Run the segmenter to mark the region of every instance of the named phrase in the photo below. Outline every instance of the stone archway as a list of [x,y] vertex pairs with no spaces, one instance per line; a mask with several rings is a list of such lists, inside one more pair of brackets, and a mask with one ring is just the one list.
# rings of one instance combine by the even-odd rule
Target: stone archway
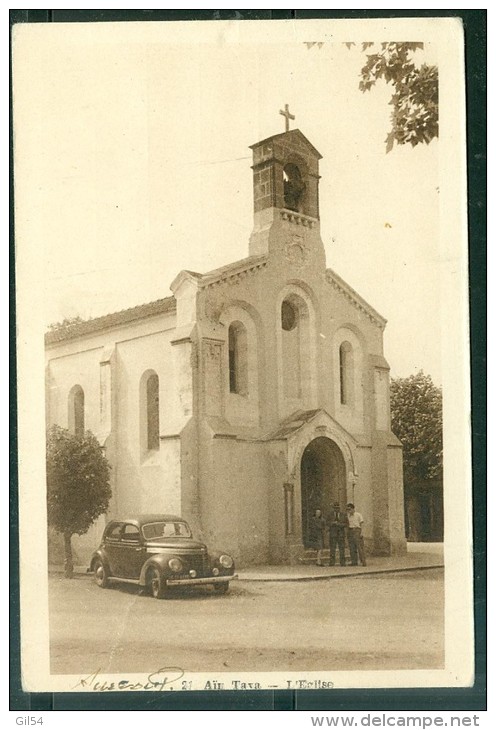
[[335,442],[326,437],[317,437],[309,443],[302,454],[300,467],[301,477],[301,495],[302,539],[305,547],[309,547],[309,533],[310,521],[316,509],[321,508],[324,517],[328,517],[334,502],[338,501],[343,510],[346,503],[346,463],[340,448]]

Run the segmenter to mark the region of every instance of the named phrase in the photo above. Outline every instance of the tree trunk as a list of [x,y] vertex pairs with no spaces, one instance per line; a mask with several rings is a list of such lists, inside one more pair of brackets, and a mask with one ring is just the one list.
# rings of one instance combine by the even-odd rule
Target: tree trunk
[[71,540],[71,533],[64,533],[65,562],[64,560],[65,578],[73,578],[73,562]]

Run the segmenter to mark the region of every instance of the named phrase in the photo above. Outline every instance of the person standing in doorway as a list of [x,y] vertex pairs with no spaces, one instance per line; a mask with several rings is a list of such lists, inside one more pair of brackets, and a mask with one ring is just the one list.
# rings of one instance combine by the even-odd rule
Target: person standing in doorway
[[339,554],[339,562],[341,566],[345,566],[345,529],[348,524],[347,515],[340,511],[340,507],[338,502],[334,502],[330,518],[329,525],[330,560],[329,562],[330,566],[335,565],[336,561],[336,548],[338,548]]
[[317,550],[317,557],[316,564],[321,567],[322,563],[322,554],[324,547],[324,541],[326,522],[320,509],[316,509],[314,515],[311,519],[310,526],[310,543],[313,548]]
[[348,519],[348,540],[350,551],[352,565],[358,565],[358,559],[360,559],[360,563],[364,566],[366,565],[366,561],[362,533],[362,526],[364,521],[362,516],[359,512],[355,511],[355,507],[353,503],[348,503],[346,508]]

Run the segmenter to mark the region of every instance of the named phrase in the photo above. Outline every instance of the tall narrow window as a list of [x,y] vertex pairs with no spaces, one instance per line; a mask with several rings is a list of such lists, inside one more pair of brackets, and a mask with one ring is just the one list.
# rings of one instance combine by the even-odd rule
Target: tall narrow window
[[152,373],[148,378],[146,385],[147,427],[147,444],[148,450],[159,450],[159,381],[157,373]]
[[76,437],[81,438],[84,434],[85,428],[84,405],[84,392],[81,386],[77,385],[70,390],[69,397],[68,408],[69,412],[68,423],[69,429]]
[[342,405],[351,405],[353,401],[353,352],[351,344],[346,341],[340,345],[339,352],[340,380],[340,400]]
[[247,334],[246,329],[241,322],[234,322],[229,326],[228,337],[229,363],[229,389],[231,393],[236,393],[245,396],[248,392]]
[[284,331],[292,331],[297,326],[298,322],[298,311],[296,307],[288,300],[283,300],[281,308],[281,325]]
[[282,364],[283,392],[285,397],[293,400],[302,398],[306,368],[305,359],[309,353],[305,345],[308,326],[307,307],[301,298],[294,295],[288,295],[281,304],[282,352]]

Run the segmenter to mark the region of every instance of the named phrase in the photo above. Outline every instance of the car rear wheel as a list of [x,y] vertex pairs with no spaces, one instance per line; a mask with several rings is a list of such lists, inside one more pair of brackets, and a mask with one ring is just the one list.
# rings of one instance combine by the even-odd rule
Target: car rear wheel
[[214,591],[220,594],[226,594],[229,590],[229,582],[222,582],[224,583],[214,584]]
[[97,559],[94,564],[94,575],[95,581],[99,587],[104,588],[108,586],[108,574],[104,564],[100,559]]
[[151,595],[155,598],[159,599],[164,598],[166,591],[166,584],[164,578],[163,578],[159,569],[153,566],[148,572],[147,577],[147,584],[149,588]]

